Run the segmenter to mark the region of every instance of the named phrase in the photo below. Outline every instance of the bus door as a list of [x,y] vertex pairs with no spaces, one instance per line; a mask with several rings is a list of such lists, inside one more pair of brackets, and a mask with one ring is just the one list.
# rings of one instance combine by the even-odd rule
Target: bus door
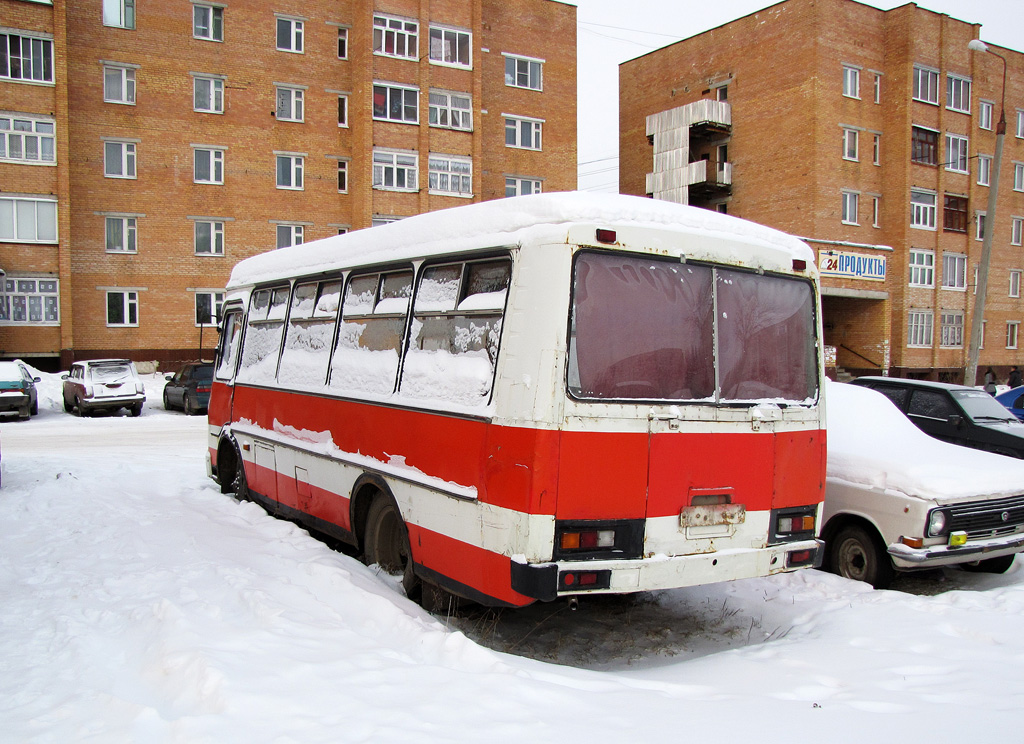
[[241,309],[236,308],[226,312],[222,325],[213,384],[221,389],[211,394],[208,410],[208,420],[212,424],[220,428],[232,420],[233,395],[234,389],[232,384],[241,343],[243,320]]

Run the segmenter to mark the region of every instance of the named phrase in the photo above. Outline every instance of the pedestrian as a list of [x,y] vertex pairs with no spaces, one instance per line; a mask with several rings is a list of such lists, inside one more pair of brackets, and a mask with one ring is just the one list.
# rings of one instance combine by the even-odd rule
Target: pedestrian
[[1024,379],[1018,367],[1015,364],[1011,369],[1008,379],[1008,384],[1012,389],[1020,386],[1024,383]]
[[994,396],[997,390],[996,385],[996,376],[992,368],[989,366],[986,370],[984,377],[985,382],[984,387],[985,391]]

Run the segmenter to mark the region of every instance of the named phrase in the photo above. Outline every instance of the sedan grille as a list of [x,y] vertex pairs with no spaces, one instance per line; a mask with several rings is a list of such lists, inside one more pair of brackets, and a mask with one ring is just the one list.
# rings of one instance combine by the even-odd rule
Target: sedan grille
[[1024,495],[1000,499],[949,506],[950,522],[949,531],[966,531],[971,538],[977,538],[1011,533],[1024,524]]

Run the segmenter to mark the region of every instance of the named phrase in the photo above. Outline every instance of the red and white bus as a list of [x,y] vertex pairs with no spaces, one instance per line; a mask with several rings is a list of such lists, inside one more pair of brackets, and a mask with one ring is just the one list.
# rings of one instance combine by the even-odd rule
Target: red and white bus
[[442,589],[487,605],[514,606],[587,594],[639,592],[774,574],[819,564],[823,545],[817,539],[826,464],[818,278],[809,247],[791,236],[726,215],[635,197],[572,193],[528,196],[469,205],[258,255],[237,264],[227,287],[209,416],[209,471],[225,492],[253,499],[275,514],[357,547],[367,562],[402,576],[407,592]]

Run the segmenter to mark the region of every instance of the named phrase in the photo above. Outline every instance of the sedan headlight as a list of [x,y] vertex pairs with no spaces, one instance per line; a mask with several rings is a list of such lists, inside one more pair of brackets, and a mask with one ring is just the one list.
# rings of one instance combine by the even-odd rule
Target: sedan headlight
[[943,534],[948,524],[948,520],[946,512],[937,508],[929,513],[927,525],[927,535],[934,537]]

